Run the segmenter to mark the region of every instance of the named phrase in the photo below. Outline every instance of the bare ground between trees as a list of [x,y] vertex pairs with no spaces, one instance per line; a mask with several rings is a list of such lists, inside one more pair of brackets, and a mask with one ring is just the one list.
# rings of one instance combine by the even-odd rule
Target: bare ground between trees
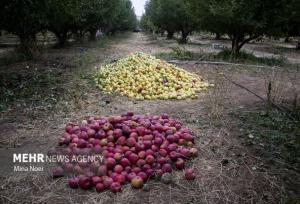
[[[49,108],[47,104],[36,101],[16,101],[6,110],[1,113],[0,154],[1,158],[5,157],[15,151],[40,152],[46,153],[49,148],[57,145],[57,141],[62,132],[65,123],[72,120],[82,120],[86,116],[98,114],[105,115],[116,115],[128,110],[132,110],[140,114],[151,113],[155,114],[166,113],[183,121],[197,136],[196,144],[199,150],[199,156],[187,164],[196,170],[197,178],[194,182],[189,182],[183,179],[182,172],[175,170],[172,185],[166,185],[154,180],[149,182],[150,191],[134,190],[128,185],[124,187],[122,193],[115,195],[110,192],[98,193],[91,191],[72,190],[67,187],[65,178],[55,180],[51,179],[47,171],[39,173],[1,174],[0,197],[0,203],[281,203],[286,202],[289,196],[296,204],[299,193],[299,170],[292,169],[269,162],[266,158],[260,156],[254,147],[245,145],[247,137],[238,125],[238,118],[233,117],[231,113],[240,113],[265,109],[263,103],[252,95],[228,82],[223,76],[224,73],[232,79],[263,96],[267,93],[265,83],[267,78],[274,77],[271,73],[276,73],[278,83],[281,88],[278,95],[288,101],[292,101],[295,92],[300,92],[300,72],[293,70],[289,71],[275,70],[251,69],[246,66],[238,68],[227,66],[203,65],[183,65],[182,67],[200,75],[216,84],[216,88],[200,95],[197,100],[138,101],[116,95],[106,95],[93,86],[90,76],[82,77],[85,73],[93,73],[94,66],[102,63],[106,63],[124,56],[132,52],[139,51],[153,54],[170,50],[170,48],[153,43],[144,34],[133,34],[124,39],[112,41],[106,48],[96,48],[92,46],[76,46],[62,50],[55,50],[48,53],[42,60],[35,62],[25,62],[2,67],[0,72],[27,72],[29,68],[38,68],[37,73],[48,69],[62,73],[58,76],[63,80],[55,88],[59,95],[65,95]],[[78,62],[77,58],[82,56],[88,58],[88,63]],[[8,163],[1,163],[2,166],[12,166]],[[88,54],[83,56],[82,50]]]

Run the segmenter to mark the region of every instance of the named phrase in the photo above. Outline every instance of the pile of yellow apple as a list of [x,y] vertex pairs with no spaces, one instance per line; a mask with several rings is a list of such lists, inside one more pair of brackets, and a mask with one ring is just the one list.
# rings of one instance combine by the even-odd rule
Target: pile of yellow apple
[[211,86],[208,82],[204,81],[200,76],[189,72],[174,65],[170,64],[151,55],[139,52],[131,55],[125,58],[121,59],[114,63],[105,65],[99,68],[94,76],[97,86],[102,90],[108,93],[117,92],[123,95],[141,100],[148,99],[176,99],[197,98],[197,92],[205,90]]

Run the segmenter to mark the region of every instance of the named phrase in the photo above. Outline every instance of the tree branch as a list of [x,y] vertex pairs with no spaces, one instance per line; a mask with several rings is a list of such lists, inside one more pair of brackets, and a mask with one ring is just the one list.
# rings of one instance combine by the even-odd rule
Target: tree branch
[[256,39],[257,38],[261,36],[259,35],[256,35],[252,36],[251,38],[251,36],[240,43],[242,44],[239,45],[239,49],[241,49],[244,45],[252,40]]

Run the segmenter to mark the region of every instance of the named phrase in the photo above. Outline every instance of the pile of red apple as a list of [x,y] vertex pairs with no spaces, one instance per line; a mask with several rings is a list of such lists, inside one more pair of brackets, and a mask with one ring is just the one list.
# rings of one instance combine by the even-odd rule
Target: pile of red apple
[[[65,132],[59,141],[59,145],[63,147],[60,151],[66,155],[103,155],[103,161],[85,162],[63,162],[60,166],[53,168],[53,176],[56,177],[64,175],[69,175],[68,183],[71,188],[76,188],[89,189],[93,187],[99,192],[109,189],[113,192],[117,192],[121,191],[121,185],[130,182],[133,188],[142,188],[144,183],[149,179],[153,177],[159,177],[166,173],[171,173],[173,168],[181,170],[185,168],[185,159],[192,157],[197,156],[197,149],[193,148],[194,144],[194,136],[188,128],[184,127],[182,123],[175,119],[171,118],[166,114],[158,115],[136,115],[132,112],[128,112],[120,116],[102,117],[90,117],[80,124],[74,123],[68,123],[65,128]],[[185,178],[192,181],[195,177],[192,169],[185,169]]]

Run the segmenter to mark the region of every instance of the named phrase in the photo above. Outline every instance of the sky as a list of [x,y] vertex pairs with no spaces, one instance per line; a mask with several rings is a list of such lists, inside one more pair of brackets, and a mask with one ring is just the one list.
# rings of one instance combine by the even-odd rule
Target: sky
[[142,16],[142,15],[144,12],[144,8],[146,1],[147,0],[131,0],[135,9],[135,12],[137,16]]

